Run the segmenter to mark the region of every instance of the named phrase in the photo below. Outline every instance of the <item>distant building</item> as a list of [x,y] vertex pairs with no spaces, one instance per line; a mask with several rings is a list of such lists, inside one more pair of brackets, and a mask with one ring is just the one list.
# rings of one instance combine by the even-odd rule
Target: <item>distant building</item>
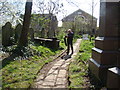
[[95,32],[97,25],[97,18],[93,17],[91,17],[93,16],[84,11],[80,9],[67,16],[62,19],[63,25],[64,28],[68,29],[69,28],[75,29],[79,32],[78,33],[82,34],[80,33],[86,33],[91,34]]

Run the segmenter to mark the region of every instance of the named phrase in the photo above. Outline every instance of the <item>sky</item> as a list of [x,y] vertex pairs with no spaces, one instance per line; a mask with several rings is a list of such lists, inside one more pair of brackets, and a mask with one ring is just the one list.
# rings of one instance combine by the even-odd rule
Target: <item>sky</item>
[[[62,0],[64,3],[64,7],[66,11],[66,16],[70,14],[79,9],[81,9],[86,12],[92,15],[92,0]],[[97,24],[98,27],[99,25],[99,16],[100,4],[100,0],[93,0],[94,2],[94,11],[93,16],[97,18],[98,19]],[[58,20],[60,20],[65,16],[62,16],[61,14],[57,16],[59,17]],[[74,4],[66,2],[69,1],[74,3]]]
[[[92,0],[63,0],[64,4],[64,8],[65,8],[67,12],[66,13],[67,15],[74,12],[75,11],[79,9],[81,9],[89,13],[90,14],[92,14]],[[99,16],[99,0],[93,0],[94,2],[94,15],[97,19]],[[73,5],[71,2],[71,4],[66,1],[70,1],[74,3]]]
[[[98,19],[97,26],[99,26],[99,14],[100,0],[58,0],[63,3],[64,13],[65,14],[61,13],[60,12],[57,16],[58,20],[59,21],[63,20],[61,19],[68,15],[79,9],[81,9],[86,12],[92,15],[92,1],[94,1],[94,11],[93,16],[97,18]],[[36,6],[33,4],[33,10],[37,10]]]
[[[99,1],[101,0],[58,0],[63,3],[64,13],[65,14],[61,13],[58,13],[57,17],[58,21],[61,21],[61,19],[70,14],[79,9],[81,9],[86,12],[90,14],[92,14],[92,1],[94,1],[94,12],[93,16],[97,18],[98,20],[98,24],[96,25],[99,25],[99,8],[100,2]],[[38,10],[35,4],[33,3],[33,4],[32,10],[35,11],[33,10]],[[19,1],[24,2],[23,7],[20,8],[25,8],[25,1],[27,0],[19,0],[18,1]],[[7,1],[13,2],[18,0],[13,0],[9,0]],[[35,2],[37,1],[35,0],[32,1]],[[53,0],[51,1],[55,1],[57,0]],[[3,1],[5,0],[1,0]],[[44,0],[46,1],[48,0]]]

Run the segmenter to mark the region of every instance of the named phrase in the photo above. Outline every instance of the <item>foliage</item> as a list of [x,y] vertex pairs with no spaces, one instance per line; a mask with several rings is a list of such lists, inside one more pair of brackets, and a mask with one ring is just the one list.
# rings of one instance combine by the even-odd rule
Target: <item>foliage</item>
[[65,43],[61,41],[60,44],[60,49],[65,49],[66,47]]
[[4,47],[3,46],[2,51],[7,52],[12,52],[12,50],[14,50],[17,46],[18,45],[14,45],[10,46]]
[[41,56],[44,57],[49,57],[51,55],[55,55],[55,52],[52,52],[51,49],[47,48],[43,46],[36,46],[38,47],[32,46],[32,48],[38,52],[40,52]]
[[38,71],[45,63],[45,60],[42,60],[42,58],[37,56],[35,56],[33,57],[29,60],[17,60],[12,62],[8,65],[3,68],[2,71],[3,89],[4,88],[9,88],[7,87],[12,88],[28,88],[31,83],[32,83],[34,78],[35,78]]
[[41,56],[40,53],[41,52],[38,52],[31,48],[31,46],[25,47],[17,47],[17,45],[13,45],[13,46],[4,47],[3,46],[2,51],[10,54],[11,55],[13,55],[18,56],[14,58],[14,60],[19,59],[28,58],[35,55]]
[[78,35],[76,36],[80,35],[78,34],[89,33],[89,30],[91,26],[91,22],[90,24],[89,20],[87,20],[84,16],[80,15],[73,17],[74,20],[72,22],[68,20],[69,21],[63,22],[63,27],[67,29],[67,28],[71,28],[74,32],[75,36]]
[[[31,27],[34,28],[35,31],[40,33],[35,33],[36,38],[37,37],[41,37],[44,36],[44,39],[47,35],[47,31],[48,33],[47,28],[48,30],[49,26],[50,19],[48,14],[47,16],[43,14],[39,15],[41,14],[32,14],[31,21]],[[45,31],[45,33],[42,33],[43,28]],[[38,28],[38,26],[39,26],[39,27]],[[43,34],[45,35],[42,35]]]
[[57,35],[56,37],[63,42],[64,40],[63,39],[66,34],[66,29],[62,28],[58,28]]
[[2,31],[0,27],[0,43],[2,43]]
[[88,63],[87,63],[91,56],[91,49],[92,49],[94,45],[94,41],[91,41],[91,42],[87,40],[82,40],[80,47],[80,51],[73,62],[70,64],[69,71],[69,79],[70,83],[69,88],[88,88],[89,86],[88,80],[87,82],[86,80],[88,79],[86,79],[88,75]]
[[19,17],[21,13],[24,13],[23,10],[24,12],[23,8],[24,10],[23,5],[24,7],[24,2],[22,1],[23,2],[16,0],[12,1],[6,0],[2,1],[0,3],[0,17],[3,17],[0,19],[2,19],[0,23],[0,26],[3,25],[8,21],[12,23],[12,24],[16,24],[16,21],[20,23],[21,23],[21,20],[23,19],[19,18]]
[[[66,48],[65,41],[64,43],[64,38],[67,33],[66,34],[67,29],[63,28],[58,28],[57,35],[56,37],[60,40],[60,44],[61,48]],[[81,38],[81,36],[77,34],[74,34],[73,43],[75,43],[78,38]]]
[[32,10],[32,5],[33,1],[31,0],[31,2],[29,2],[29,0],[26,1],[25,10],[24,19],[22,29],[20,36],[20,38],[18,42],[18,47],[28,46],[28,35],[30,23],[31,19],[30,21]]
[[89,40],[85,40],[81,42],[83,43],[80,45],[80,50],[88,53],[91,53],[92,49],[94,45],[94,41],[92,41],[90,42]]
[[60,50],[55,51],[50,49],[43,46],[39,46],[35,44],[33,45],[31,44],[30,46],[31,50],[35,52],[40,54],[40,56],[34,54],[33,56],[26,59],[21,59],[23,60],[18,59],[14,60],[10,60],[13,62],[11,62],[2,68],[0,71],[2,71],[2,76],[3,88],[29,88],[29,87],[33,82],[33,81],[37,75],[38,71],[43,67],[43,65],[51,61],[52,61],[52,57],[50,57],[55,55],[55,54],[60,52]]
[[36,6],[40,9],[39,10],[38,12],[44,14],[46,12],[50,14],[52,13],[53,14],[58,14],[58,13],[63,11],[63,7],[62,9],[63,5],[63,3],[58,0],[57,1],[51,0],[45,0],[47,1],[43,0],[37,0],[36,2]]
[[[64,37],[67,33],[67,31],[66,33],[67,29],[71,28],[70,27],[68,28],[58,28],[57,37],[63,44],[64,42]],[[78,34],[80,33],[74,33],[73,43],[76,42],[77,39],[82,37],[82,36]],[[73,30],[72,28],[73,32],[77,31],[78,30]]]

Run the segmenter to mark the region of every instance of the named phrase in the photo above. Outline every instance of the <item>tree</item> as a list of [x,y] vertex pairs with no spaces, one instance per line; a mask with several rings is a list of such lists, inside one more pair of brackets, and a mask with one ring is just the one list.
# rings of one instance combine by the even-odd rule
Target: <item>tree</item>
[[64,10],[63,9],[62,6],[63,8],[63,3],[59,1],[61,0],[37,0],[36,3],[35,3],[39,10],[37,11],[41,14],[45,14],[46,13],[51,14],[55,14],[55,15]]
[[91,0],[91,4],[89,4],[91,8],[91,14],[92,14],[90,27],[91,29],[90,35],[91,34],[92,36],[93,32],[92,31],[96,29],[96,26],[94,24],[94,14],[96,5],[101,1],[97,2],[99,1],[95,2],[95,0]]
[[48,23],[51,21],[49,20],[48,16],[46,16],[44,17],[42,13],[42,15],[36,14],[32,14],[31,21],[31,25],[29,26],[35,29],[33,30],[37,33],[35,33],[35,37],[39,37],[46,38],[47,34]]
[[[42,14],[40,15],[43,16],[44,19],[46,13],[47,14],[49,15],[47,19],[49,19],[48,27],[49,28],[45,29],[46,34],[47,32],[47,37],[51,38],[50,32],[56,33],[55,32],[55,31],[53,27],[52,26],[54,21],[53,20],[55,14],[56,16],[59,12],[63,11],[63,10],[62,6],[63,8],[63,4],[64,3],[60,2],[60,0],[37,0],[36,3],[37,8],[38,6],[38,10],[39,8],[38,13]],[[54,36],[52,37],[55,37],[55,33]],[[46,20],[45,18],[44,20]]]
[[23,25],[22,30],[19,42],[18,43],[18,47],[20,47],[27,46],[28,42],[28,33],[30,22],[31,15],[32,7],[32,0],[27,0],[25,7],[25,11]]
[[2,1],[0,1],[0,17],[1,19],[0,26],[4,25],[5,23],[9,21],[11,23],[14,25],[16,25],[16,21],[20,23],[21,23],[22,19],[19,17],[21,14],[23,10],[23,8],[20,8],[24,5],[23,2],[16,0],[12,1],[6,0]]

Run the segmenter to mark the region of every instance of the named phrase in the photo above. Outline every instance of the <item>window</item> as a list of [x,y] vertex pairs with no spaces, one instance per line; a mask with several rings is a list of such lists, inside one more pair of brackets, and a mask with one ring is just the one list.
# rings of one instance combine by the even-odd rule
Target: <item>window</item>
[[82,12],[78,12],[78,15],[82,14]]

